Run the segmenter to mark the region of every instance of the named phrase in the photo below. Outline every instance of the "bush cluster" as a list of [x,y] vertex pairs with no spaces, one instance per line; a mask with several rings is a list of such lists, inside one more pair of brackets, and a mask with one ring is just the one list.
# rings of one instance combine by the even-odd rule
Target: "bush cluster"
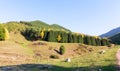
[[61,48],[59,50],[61,55],[63,55],[65,52],[66,51],[64,46],[63,45],[59,47]]

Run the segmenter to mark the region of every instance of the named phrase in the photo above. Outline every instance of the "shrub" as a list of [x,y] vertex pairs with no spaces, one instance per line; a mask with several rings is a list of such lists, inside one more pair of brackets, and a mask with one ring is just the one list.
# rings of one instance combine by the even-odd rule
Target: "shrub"
[[59,56],[53,54],[49,56],[51,57],[49,58],[58,59],[59,59]]
[[62,47],[61,45],[59,50],[61,55],[63,55],[65,52],[65,48],[62,44]]

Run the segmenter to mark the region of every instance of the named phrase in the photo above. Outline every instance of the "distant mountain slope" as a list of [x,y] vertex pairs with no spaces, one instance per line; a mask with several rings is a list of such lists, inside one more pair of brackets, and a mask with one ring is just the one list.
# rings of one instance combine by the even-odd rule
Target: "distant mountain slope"
[[116,28],[104,34],[100,35],[100,37],[110,37],[115,35],[119,33],[120,33],[120,27]]
[[64,28],[64,27],[57,24],[52,24],[51,27],[54,28],[60,29],[68,31],[71,31],[68,29]]
[[110,41],[115,44],[120,44],[120,33],[117,34],[111,37],[108,38],[112,40]]
[[29,22],[32,26],[39,27],[45,27],[49,28],[50,27],[47,23],[37,20]]
[[41,29],[40,28],[42,29],[45,28],[45,29],[58,30],[70,31],[70,30],[63,27],[57,24],[50,25],[44,22],[37,20],[28,22],[22,21],[19,22],[29,26],[37,28]]

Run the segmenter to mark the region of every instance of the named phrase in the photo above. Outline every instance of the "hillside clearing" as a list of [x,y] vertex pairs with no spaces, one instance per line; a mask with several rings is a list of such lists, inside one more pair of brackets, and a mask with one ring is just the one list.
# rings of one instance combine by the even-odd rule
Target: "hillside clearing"
[[[106,46],[90,46],[82,44],[76,43],[58,43],[54,42],[38,41],[27,41],[19,32],[17,33],[12,32],[11,34],[10,32],[11,38],[7,41],[0,41],[0,50],[1,48],[0,57],[0,68],[2,68],[2,66],[9,67],[11,67],[15,69],[17,68],[18,70],[19,71],[19,69],[26,69],[29,71],[39,71],[39,66],[43,65],[42,66],[42,67],[50,65],[50,67],[52,66],[52,68],[48,68],[43,69],[43,70],[50,71],[95,71],[99,69],[99,68],[103,70],[104,71],[115,71],[116,61],[115,55],[117,50],[119,49],[119,46],[112,47],[110,48]],[[66,51],[64,55],[60,55],[60,54],[56,52],[56,50],[59,51],[59,47],[62,45],[64,45],[66,49]],[[52,59],[49,57],[53,54],[59,56],[59,59]],[[69,63],[65,62],[66,58],[70,58],[72,60]],[[102,54],[99,52],[104,51],[106,52]],[[37,66],[35,65],[38,64]],[[14,66],[11,66],[12,65]]]
[[[115,55],[117,50],[119,49],[119,46],[117,46],[113,48],[108,49],[108,47],[102,46],[104,47],[98,46],[99,47],[93,46],[89,46],[81,44],[71,43],[72,44],[60,43],[48,42],[42,41],[38,41],[30,42],[30,43],[26,48],[33,50],[34,54],[39,54],[39,53],[43,56],[38,56],[34,57],[34,56],[28,53],[27,55],[26,51],[21,50],[24,48],[18,44],[14,43],[15,46],[17,46],[16,48],[12,47],[6,48],[4,44],[14,44],[7,41],[3,42],[1,42],[2,44],[0,45],[4,47],[1,47],[1,50],[8,49],[6,54],[5,54],[1,52],[0,54],[4,54],[0,56],[4,59],[0,59],[0,64],[1,66],[10,65],[19,65],[17,66],[13,66],[16,68],[16,67],[22,69],[21,66],[24,67],[21,64],[25,64],[25,67],[27,70],[32,69],[29,71],[38,71],[39,69],[39,65],[38,66],[35,65],[37,64],[42,64],[47,64],[52,66],[52,68],[47,68],[44,70],[51,71],[77,71],[75,70],[84,71],[90,71],[95,70],[95,71],[99,69],[99,68],[103,70],[104,71],[115,71],[116,61]],[[52,49],[58,49],[60,45],[64,45],[67,49],[67,52],[62,56],[57,53]],[[48,55],[55,54],[59,56],[61,58],[59,59],[50,59]],[[14,56],[12,60],[10,58],[12,58],[12,54],[10,54],[11,51],[15,53],[13,54],[16,58],[16,54],[15,56],[16,53],[19,58],[20,55],[24,55],[22,57],[16,60],[14,60]],[[64,62],[66,58],[67,58],[69,57],[71,58],[71,62],[67,63],[68,62]],[[98,53],[102,50],[103,50],[107,51],[103,54]],[[34,69],[29,68],[28,64],[32,65],[34,68]],[[88,50],[92,48],[93,51],[91,52]],[[77,51],[81,51],[82,50],[81,54],[77,52]],[[5,58],[3,57],[6,56],[9,58]],[[17,48],[19,48],[18,45],[20,46],[20,49]],[[19,51],[19,52],[17,51],[18,49]],[[77,50],[76,51],[72,51],[75,50]],[[35,68],[34,66],[37,66]],[[80,47],[79,49],[77,48]],[[8,52],[8,56],[7,54]],[[25,59],[26,58],[28,59]],[[20,65],[20,68],[19,66]]]

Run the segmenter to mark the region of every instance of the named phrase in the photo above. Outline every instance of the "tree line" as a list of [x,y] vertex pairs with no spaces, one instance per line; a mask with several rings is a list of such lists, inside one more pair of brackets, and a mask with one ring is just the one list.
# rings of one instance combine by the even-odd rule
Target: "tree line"
[[84,34],[70,32],[60,31],[46,30],[44,29],[40,31],[41,30],[37,30],[32,28],[27,28],[27,29],[22,32],[22,33],[27,39],[32,40],[42,40],[50,42],[54,42],[67,43],[80,43],[88,45],[99,46],[105,46],[110,44],[108,39],[104,38],[102,38],[95,36],[84,35]]
[[[78,43],[90,45],[97,46],[103,46],[110,45],[109,40],[105,38],[101,38],[96,36],[91,36],[78,33],[69,32],[63,31],[59,31],[47,30],[43,29],[41,30],[33,28],[28,28],[25,30],[20,32],[29,40],[42,40],[50,42],[54,42],[67,43]],[[0,41],[3,40],[7,40],[9,37],[9,33],[7,29],[1,25],[0,26]]]

